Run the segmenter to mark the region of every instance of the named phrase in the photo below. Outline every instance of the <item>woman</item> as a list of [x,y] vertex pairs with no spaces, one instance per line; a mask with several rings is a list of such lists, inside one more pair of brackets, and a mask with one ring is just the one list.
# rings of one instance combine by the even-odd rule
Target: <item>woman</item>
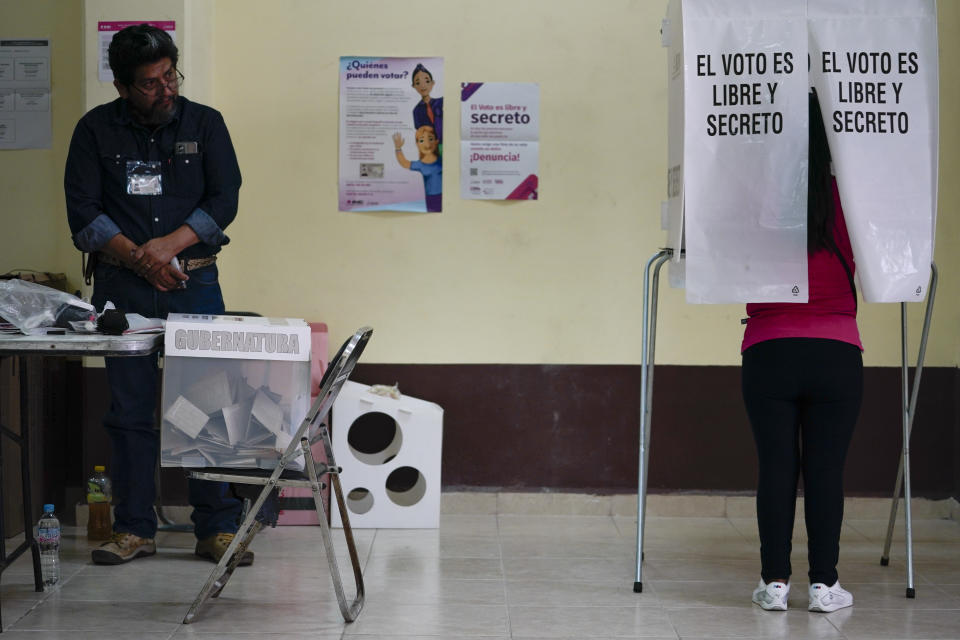
[[744,399],[759,457],[757,512],[761,549],[762,576],[751,600],[765,610],[786,610],[791,576],[790,556],[798,478],[803,474],[810,585],[808,610],[828,612],[853,605],[853,596],[839,585],[837,567],[844,498],[842,486],[845,457],[859,412],[862,393],[862,347],[856,322],[857,303],[852,252],[843,217],[835,180],[830,174],[830,154],[816,93],[811,93],[809,105],[808,273],[810,301],[803,304],[777,303],[747,304],[748,318],[742,348],[742,382]]

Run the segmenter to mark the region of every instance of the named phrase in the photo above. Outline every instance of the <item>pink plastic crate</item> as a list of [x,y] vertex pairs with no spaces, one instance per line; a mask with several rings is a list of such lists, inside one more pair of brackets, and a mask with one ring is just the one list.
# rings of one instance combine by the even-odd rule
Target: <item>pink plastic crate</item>
[[[285,488],[280,491],[280,509],[278,521],[278,525],[319,525],[313,501],[312,493],[309,489],[295,488]],[[318,391],[321,379],[328,366],[328,329],[326,324],[310,322],[309,325],[311,329],[311,394],[313,399]],[[312,448],[315,459],[325,461],[326,457],[321,443],[317,443]],[[329,512],[330,503],[329,486],[322,491],[325,509]]]

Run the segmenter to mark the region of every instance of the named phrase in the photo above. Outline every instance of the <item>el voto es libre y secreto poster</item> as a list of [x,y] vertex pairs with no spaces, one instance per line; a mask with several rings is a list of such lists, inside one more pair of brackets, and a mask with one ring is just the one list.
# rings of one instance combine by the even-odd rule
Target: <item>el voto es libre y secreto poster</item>
[[539,85],[535,83],[474,82],[461,84],[461,195],[462,199],[538,200],[539,182]]

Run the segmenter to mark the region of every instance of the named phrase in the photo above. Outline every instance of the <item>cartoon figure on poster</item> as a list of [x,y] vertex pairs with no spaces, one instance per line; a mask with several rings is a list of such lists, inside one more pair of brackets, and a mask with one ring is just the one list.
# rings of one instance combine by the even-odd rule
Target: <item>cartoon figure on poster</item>
[[394,133],[393,138],[397,162],[404,168],[421,173],[423,177],[426,206],[428,212],[439,212],[442,208],[442,164],[438,149],[439,141],[433,127],[429,125],[423,125],[418,128],[415,136],[415,140],[419,155],[419,161],[410,162],[405,156],[402,150],[404,139],[400,133]]
[[442,155],[443,131],[442,123],[443,117],[443,97],[433,98],[429,95],[434,86],[434,81],[431,73],[423,64],[418,63],[414,69],[412,76],[412,86],[421,95],[421,100],[413,109],[413,127],[418,130],[425,125],[433,128],[438,145],[437,150],[438,155]]
[[442,201],[443,83],[443,58],[392,58],[355,56],[340,58],[340,98],[339,207],[341,211],[357,211],[440,212]]

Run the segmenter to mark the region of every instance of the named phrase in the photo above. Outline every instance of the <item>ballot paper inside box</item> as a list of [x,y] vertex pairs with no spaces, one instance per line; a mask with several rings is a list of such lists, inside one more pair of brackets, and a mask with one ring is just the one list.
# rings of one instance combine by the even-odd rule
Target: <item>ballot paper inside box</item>
[[[161,466],[193,467],[274,468],[310,407],[310,327],[300,319],[171,314],[166,325],[161,428]],[[292,468],[303,468],[302,456],[290,462]]]

